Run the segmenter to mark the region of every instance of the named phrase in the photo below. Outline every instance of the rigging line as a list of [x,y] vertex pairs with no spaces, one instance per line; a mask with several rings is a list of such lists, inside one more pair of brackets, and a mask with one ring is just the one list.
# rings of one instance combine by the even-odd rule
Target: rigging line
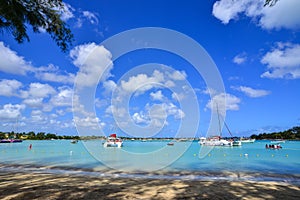
[[233,137],[233,136],[227,125],[228,124],[224,121],[225,126],[229,133],[230,133],[231,137]]
[[229,133],[230,133],[231,137],[233,137],[233,136],[227,124],[224,119],[222,119],[226,128]]
[[219,131],[221,137],[222,134],[221,125],[219,113],[218,106],[217,102],[216,104],[218,117],[219,127]]
[[[220,120],[220,116],[218,108],[218,104],[216,104],[217,108],[218,117],[219,123],[219,129],[221,135],[221,127]],[[228,125],[227,124],[224,119],[222,119],[228,132],[230,133],[231,137],[233,137],[233,136],[230,130],[229,129]]]

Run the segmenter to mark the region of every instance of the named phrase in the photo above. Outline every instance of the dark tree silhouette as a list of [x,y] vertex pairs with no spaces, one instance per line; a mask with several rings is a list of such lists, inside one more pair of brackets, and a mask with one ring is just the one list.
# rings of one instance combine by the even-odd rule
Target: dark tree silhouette
[[31,25],[34,32],[39,33],[41,29],[44,29],[64,52],[67,51],[72,42],[73,38],[71,31],[68,27],[66,23],[61,19],[61,12],[64,8],[63,0],[0,0],[0,30],[3,34],[3,30],[7,31],[14,36],[15,40],[19,43],[23,43],[25,40],[30,41],[27,31],[28,25]]
[[277,2],[278,1],[280,0],[266,0],[264,6],[274,6]]

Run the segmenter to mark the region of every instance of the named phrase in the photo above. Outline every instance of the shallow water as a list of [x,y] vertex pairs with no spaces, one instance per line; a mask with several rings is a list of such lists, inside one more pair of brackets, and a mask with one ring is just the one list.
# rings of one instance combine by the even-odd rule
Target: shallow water
[[[149,141],[145,142],[137,141],[124,141],[124,147],[120,149],[116,148],[103,148],[101,140],[80,141],[76,144],[71,144],[69,140],[55,140],[53,141],[23,141],[22,143],[0,144],[0,169],[3,170],[27,170],[46,171],[54,173],[85,173],[91,175],[99,175],[107,176],[112,174],[115,176],[143,176],[163,178],[205,179],[270,180],[288,180],[294,182],[300,182],[300,159],[299,155],[300,151],[300,141],[286,141],[279,150],[265,149],[265,145],[270,141],[257,141],[254,143],[245,143],[240,147],[215,147],[202,158],[199,158],[201,147],[197,142],[174,142],[174,146],[168,146],[166,141]],[[32,144],[32,149],[27,148]]]

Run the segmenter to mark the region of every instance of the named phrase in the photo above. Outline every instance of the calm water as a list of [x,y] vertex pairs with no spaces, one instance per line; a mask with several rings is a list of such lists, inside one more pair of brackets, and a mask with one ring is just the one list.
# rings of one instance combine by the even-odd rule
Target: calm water
[[[196,175],[198,178],[204,175],[211,177],[218,177],[220,173],[247,174],[256,175],[256,179],[268,173],[269,177],[278,176],[291,177],[300,183],[300,141],[287,141],[282,144],[283,149],[277,150],[265,149],[265,145],[270,141],[257,141],[254,143],[245,143],[240,147],[214,147],[204,158],[199,158],[200,145],[196,142],[174,142],[174,146],[168,146],[166,141],[150,141],[146,142],[136,141],[124,141],[124,146],[122,149],[114,148],[103,148],[102,141],[98,140],[86,141],[80,141],[76,144],[71,144],[69,140],[55,140],[53,141],[23,141],[22,143],[4,144],[0,144],[0,169],[15,167],[27,169],[31,168],[42,169],[58,169],[63,173],[70,170],[77,171],[91,172],[95,173],[112,171],[128,175],[133,171],[149,171],[153,174],[168,174],[189,176]],[[113,171],[108,167],[116,168]],[[27,148],[32,144],[32,149]]]

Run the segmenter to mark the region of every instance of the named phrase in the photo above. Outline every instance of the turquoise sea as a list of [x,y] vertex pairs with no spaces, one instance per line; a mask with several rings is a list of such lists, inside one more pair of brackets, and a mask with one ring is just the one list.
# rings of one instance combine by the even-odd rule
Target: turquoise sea
[[[196,179],[255,180],[274,180],[290,182],[300,184],[300,141],[287,141],[281,144],[283,148],[278,150],[270,149],[265,149],[265,145],[270,143],[270,141],[257,141],[254,143],[245,143],[240,147],[214,147],[203,157],[199,157],[200,150],[201,146],[196,141],[192,142],[174,142],[174,146],[167,146],[168,141],[124,141],[124,148],[104,148],[101,140],[96,140],[80,141],[76,144],[72,144],[69,140],[32,141],[27,140],[20,143],[16,143],[0,144],[0,170],[18,171],[22,170],[53,173],[79,173],[94,176],[121,176],[126,177],[130,176],[139,177]],[[32,150],[28,149],[30,144],[32,144]]]

